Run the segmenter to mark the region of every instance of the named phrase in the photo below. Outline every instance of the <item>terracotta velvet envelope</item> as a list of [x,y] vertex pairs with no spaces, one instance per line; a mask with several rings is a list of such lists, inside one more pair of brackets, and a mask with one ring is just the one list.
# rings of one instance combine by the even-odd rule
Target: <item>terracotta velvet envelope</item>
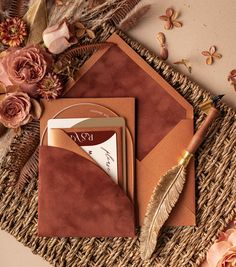
[[[40,122],[41,142],[39,160],[39,189],[38,212],[38,235],[49,237],[121,237],[133,237],[135,234],[135,222],[133,198],[134,184],[134,122],[135,100],[131,98],[101,99],[59,99],[52,102],[44,101],[45,111]],[[112,179],[68,134],[79,130],[73,127],[61,128],[50,128],[50,146],[48,143],[47,123],[49,119],[76,118],[101,118],[99,117],[110,118],[121,117],[125,119],[126,125],[125,133],[126,139],[126,156],[130,166],[127,170],[127,193],[123,190],[121,185],[115,183]],[[119,135],[121,134],[121,130],[114,125],[114,127],[100,127],[104,131],[113,131]],[[126,107],[120,111],[120,106]],[[83,128],[85,131],[89,128]]]
[[[147,205],[154,187],[158,181],[159,177],[166,172],[169,168],[177,163],[178,159],[190,140],[193,134],[193,110],[191,105],[182,97],[153,69],[132,49],[117,35],[115,33],[107,40],[114,43],[114,46],[97,51],[80,69],[78,74],[77,81],[74,86],[65,93],[65,97],[84,97],[89,98],[110,97],[114,98],[119,97],[135,97],[136,101],[136,178],[135,182],[136,194],[136,201],[139,217],[139,223],[142,224]],[[183,192],[166,225],[195,225],[195,188],[194,165],[193,160],[189,166],[187,181]],[[121,106],[120,110],[126,107]]]

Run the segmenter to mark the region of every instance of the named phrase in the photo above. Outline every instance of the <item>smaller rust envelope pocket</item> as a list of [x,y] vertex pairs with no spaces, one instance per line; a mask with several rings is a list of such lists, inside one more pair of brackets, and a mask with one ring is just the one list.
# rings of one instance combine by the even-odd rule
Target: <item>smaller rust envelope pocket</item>
[[[65,129],[57,128],[50,129],[57,138],[56,144],[49,145],[45,139],[45,131],[47,121],[52,118],[57,118],[60,111],[69,106],[68,114],[60,114],[61,117],[68,118],[78,118],[84,110],[83,105],[77,106],[80,103],[86,103],[86,108],[88,105],[88,100],[83,99],[59,99],[54,106],[45,103],[46,111],[40,122],[41,130],[41,143],[39,155],[39,171],[38,214],[38,236],[43,237],[135,237],[135,220],[134,205],[132,196],[133,175],[132,166],[129,166],[128,175],[128,191],[127,195],[120,185],[113,181],[111,177],[68,135]],[[131,116],[121,113],[121,117],[125,117],[128,127],[131,126],[131,134],[126,138],[128,153],[128,160],[133,160],[133,153],[131,147],[133,143],[130,138],[134,132],[133,121],[134,107],[134,99],[90,99],[89,102],[93,104],[92,111],[95,110],[95,103],[106,103],[107,107],[116,109],[116,106],[120,106],[120,102],[130,103],[127,109],[131,112]],[[52,112],[50,112],[50,107],[53,107]],[[88,113],[92,116],[92,112]],[[70,128],[72,131],[76,129]]]
[[96,164],[66,133],[59,129],[56,129],[57,133],[63,137],[64,142],[62,147],[44,146],[40,146],[40,163],[39,167],[40,175],[40,183],[39,196],[41,200],[38,207],[40,219],[38,223],[38,232],[39,236],[44,236],[51,237],[55,236],[60,237],[100,237],[131,236],[135,236],[134,213],[133,204],[118,184],[112,181],[111,177]]

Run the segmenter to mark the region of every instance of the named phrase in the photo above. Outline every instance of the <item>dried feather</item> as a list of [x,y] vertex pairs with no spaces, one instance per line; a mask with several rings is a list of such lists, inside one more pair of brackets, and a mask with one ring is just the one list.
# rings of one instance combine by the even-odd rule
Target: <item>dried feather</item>
[[186,177],[186,171],[183,165],[178,165],[174,167],[163,176],[161,178],[158,185],[155,187],[148,205],[143,225],[141,229],[140,242],[140,251],[142,259],[146,260],[146,259],[150,258],[154,251],[156,246],[158,236],[161,228],[164,224],[168,218],[171,211],[177,202],[179,196],[183,189]]
[[111,17],[110,21],[114,23],[116,25],[118,25],[127,15],[141,0],[125,0],[118,9],[114,11],[113,15]]
[[85,13],[80,16],[79,20],[86,24],[87,28],[94,30],[98,27],[99,27],[105,23],[111,21],[112,16],[120,9],[127,0],[123,0],[119,1],[115,0],[110,0],[106,1],[102,4],[93,8],[94,9],[88,9]]
[[8,15],[11,17],[21,17],[19,18],[23,17],[26,12],[28,8],[29,0],[12,0],[8,9]]
[[25,186],[32,178],[37,176],[38,172],[38,161],[39,151],[39,147],[37,147],[37,148],[33,154],[31,156],[22,169],[20,173],[19,178],[15,186],[17,192],[20,193]]
[[[16,174],[15,180],[16,178],[18,181],[18,175],[23,167],[37,148],[39,144],[39,121],[33,120],[33,121],[22,127],[22,131],[16,137],[12,146],[11,145],[11,149],[8,154],[11,158],[12,163],[9,167],[9,171],[10,171]],[[24,153],[21,152],[24,151]]]
[[1,0],[0,3],[0,10],[3,12],[7,10],[9,10],[11,2],[12,1],[6,0]]
[[106,0],[90,0],[87,2],[89,2],[88,6],[89,8],[93,8],[103,4]]
[[16,133],[11,129],[7,129],[7,131],[5,131],[5,128],[1,125],[0,143],[0,166],[1,164],[3,159],[6,155],[8,152],[10,148],[10,145],[16,135]]
[[75,0],[68,2],[68,4],[58,5],[54,5],[49,14],[49,26],[52,26],[58,23],[59,23],[65,19],[70,22],[74,22],[76,20],[81,17],[83,10],[82,6],[84,3],[84,1],[82,0]]
[[119,28],[124,31],[127,31],[133,28],[139,23],[142,18],[150,9],[151,5],[149,4],[150,5],[145,5],[136,10],[130,14],[128,14],[126,18],[120,23]]
[[108,46],[114,45],[113,43],[105,42],[103,43],[99,43],[83,45],[71,49],[67,51],[61,56],[59,58],[56,64],[60,63],[61,65],[62,66],[63,66],[74,60],[76,57],[95,51],[95,50],[104,48]]
[[23,18],[29,26],[30,27],[30,31],[27,42],[27,45],[40,43],[42,40],[42,35],[47,26],[47,15],[46,0],[35,0]]

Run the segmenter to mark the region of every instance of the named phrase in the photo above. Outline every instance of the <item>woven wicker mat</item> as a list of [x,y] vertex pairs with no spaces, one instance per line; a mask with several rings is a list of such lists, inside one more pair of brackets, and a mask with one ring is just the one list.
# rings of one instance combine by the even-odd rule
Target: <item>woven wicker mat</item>
[[[26,126],[20,136],[15,138],[11,144],[10,151],[1,164],[0,175],[0,222],[1,228],[7,231],[26,246],[30,247],[34,254],[38,254],[55,266],[113,266],[169,266],[173,267],[198,266],[204,259],[207,250],[218,233],[233,219],[236,214],[234,184],[235,186],[236,138],[236,132],[235,111],[221,103],[220,108],[222,115],[214,124],[196,156],[196,183],[197,205],[197,227],[164,228],[159,239],[157,251],[150,261],[144,262],[139,258],[139,239],[123,238],[37,238],[37,174],[33,174],[22,193],[17,194],[11,182],[17,179],[20,170],[25,161],[25,154],[30,153],[37,147],[39,140],[39,127],[38,122],[33,122]],[[196,84],[192,82],[185,76],[177,72],[146,49],[136,42],[131,40],[122,32],[117,33],[183,96],[193,105],[195,113],[195,124],[197,128],[205,117],[197,106],[203,101],[211,96]],[[100,40],[107,38],[115,29],[110,26],[104,25],[101,31]]]

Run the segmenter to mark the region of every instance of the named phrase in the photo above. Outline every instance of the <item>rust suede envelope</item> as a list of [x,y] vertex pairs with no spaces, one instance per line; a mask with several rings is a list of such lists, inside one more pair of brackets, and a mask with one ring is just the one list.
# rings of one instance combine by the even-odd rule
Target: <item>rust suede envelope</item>
[[[104,97],[136,97],[136,172],[135,185],[136,197],[135,202],[138,209],[139,224],[142,224],[147,205],[154,187],[158,183],[158,179],[170,168],[175,165],[193,135],[193,110],[191,105],[182,97],[155,71],[131,48],[117,35],[114,34],[107,40],[117,45],[98,51],[80,68],[76,84],[65,93],[65,97],[95,98]],[[189,166],[187,181],[183,192],[166,225],[195,225],[195,183],[194,162],[192,161]],[[119,106],[121,111],[126,106]]]
[[[44,105],[45,111],[40,121],[40,128],[41,142],[39,160],[39,189],[38,212],[38,235],[48,237],[114,237],[118,236],[123,237],[133,237],[135,233],[134,198],[134,145],[135,133],[134,124],[135,102],[134,98],[96,99],[74,99],[60,99],[50,102],[44,101]],[[121,117],[125,119],[126,125],[125,134],[127,163],[129,161],[129,167],[127,170],[127,193],[122,189],[120,185],[115,183],[107,173],[96,164],[88,154],[83,151],[78,144],[71,139],[67,132],[76,131],[74,127],[64,128],[54,128],[50,129],[50,138],[53,139],[49,147],[47,139],[48,135],[47,123],[49,119],[72,118],[96,118],[98,117]],[[113,130],[117,126],[111,122],[111,127],[100,127],[104,130]],[[96,131],[99,127],[94,128]],[[119,134],[119,129],[116,130]]]

